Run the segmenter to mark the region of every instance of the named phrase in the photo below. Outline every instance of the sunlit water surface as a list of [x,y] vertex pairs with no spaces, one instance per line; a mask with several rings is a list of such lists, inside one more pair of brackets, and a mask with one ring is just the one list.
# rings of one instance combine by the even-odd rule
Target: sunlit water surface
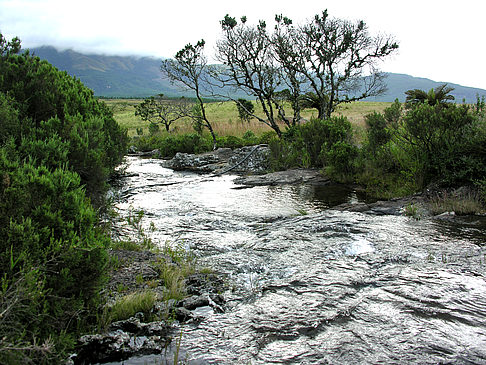
[[[127,173],[133,173],[116,192],[119,199],[118,207],[123,216],[133,209],[144,209],[146,230],[152,224],[157,228],[151,235],[159,245],[181,243],[197,255],[199,263],[229,276],[229,290],[225,293],[228,309],[224,314],[201,310],[204,317],[199,323],[183,326],[179,358],[191,364],[268,364],[459,363],[486,363],[486,302],[485,257],[486,227],[484,218],[475,217],[453,221],[430,219],[418,221],[402,216],[382,216],[333,210],[340,203],[358,201],[356,194],[342,187],[289,186],[242,188],[233,183],[234,176],[213,177],[172,171],[161,167],[158,160],[130,157]],[[165,356],[146,356],[128,360],[125,364],[166,363]],[[173,347],[166,356],[173,356]]]

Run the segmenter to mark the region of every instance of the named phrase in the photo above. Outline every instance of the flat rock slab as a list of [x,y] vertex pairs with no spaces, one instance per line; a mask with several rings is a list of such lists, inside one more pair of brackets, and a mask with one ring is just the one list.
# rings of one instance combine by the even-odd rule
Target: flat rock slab
[[260,175],[252,175],[239,177],[234,180],[235,184],[250,186],[278,185],[295,184],[327,185],[331,184],[331,180],[315,169],[293,169],[291,170],[281,171]]

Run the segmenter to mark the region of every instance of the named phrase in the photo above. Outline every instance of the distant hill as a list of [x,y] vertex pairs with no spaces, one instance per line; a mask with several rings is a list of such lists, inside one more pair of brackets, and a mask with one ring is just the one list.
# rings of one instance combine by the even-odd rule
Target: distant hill
[[[72,50],[59,51],[49,46],[30,49],[32,53],[39,57],[48,61],[56,67],[78,78],[87,86],[93,90],[96,96],[109,97],[145,97],[161,93],[170,96],[181,96],[183,92],[170,84],[168,80],[163,79],[160,70],[161,59],[146,57],[124,56],[111,56],[79,53]],[[444,83],[416,77],[404,74],[387,73],[386,81],[388,88],[388,92],[381,96],[367,99],[374,101],[393,101],[397,98],[401,101],[405,100],[404,92],[411,89],[421,89],[427,91]],[[457,103],[464,99],[468,102],[475,102],[477,95],[486,95],[486,90],[474,88],[448,83],[448,85],[456,89],[450,94],[455,96]]]
[[59,51],[49,45],[44,47],[29,49],[33,54],[49,62],[59,69],[79,78],[85,85],[93,90],[96,96],[111,97],[144,97],[162,93],[169,95],[179,95],[179,90],[175,89],[167,80],[163,80],[160,70],[161,60],[156,58],[127,56],[111,56],[92,54],[84,54],[69,50]]
[[465,99],[467,103],[472,103],[476,102],[478,96],[486,96],[486,90],[458,85],[453,83],[432,81],[432,80],[425,78],[414,77],[406,74],[386,73],[387,77],[386,80],[388,91],[384,94],[378,97],[368,99],[368,100],[379,101],[394,101],[397,97],[401,102],[405,101],[405,91],[413,89],[419,89],[427,91],[434,88],[446,83],[455,89],[450,93],[455,97],[455,102],[461,102]]

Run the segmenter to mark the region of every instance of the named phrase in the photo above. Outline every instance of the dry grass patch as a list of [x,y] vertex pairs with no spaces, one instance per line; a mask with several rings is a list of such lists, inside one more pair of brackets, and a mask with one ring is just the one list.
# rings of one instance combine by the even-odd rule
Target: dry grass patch
[[[251,130],[256,135],[260,135],[272,129],[254,118],[250,123],[241,122],[239,118],[237,108],[234,102],[213,102],[207,104],[207,110],[208,118],[212,124],[217,135],[222,136],[226,136],[230,135],[238,137],[242,137],[246,131]],[[103,101],[113,110],[115,119],[120,125],[128,130],[129,137],[137,135],[136,128],[143,128],[143,135],[149,135],[148,129],[149,123],[140,119],[141,118],[135,115],[135,107],[143,101],[142,99],[104,99]],[[365,128],[364,116],[374,111],[378,112],[382,112],[392,103],[380,102],[355,102],[347,104],[343,104],[338,107],[334,115],[342,115],[347,117],[355,129]],[[190,118],[185,118],[174,123],[173,128],[174,133],[180,134],[193,133],[194,131]],[[301,114],[304,119],[309,120],[314,117],[318,117],[316,109],[305,109]],[[253,101],[255,108],[255,114],[264,119],[264,114],[260,105]],[[292,110],[289,103],[285,108],[286,116],[291,118],[292,114]],[[281,121],[279,125],[282,131],[285,130],[285,124]]]

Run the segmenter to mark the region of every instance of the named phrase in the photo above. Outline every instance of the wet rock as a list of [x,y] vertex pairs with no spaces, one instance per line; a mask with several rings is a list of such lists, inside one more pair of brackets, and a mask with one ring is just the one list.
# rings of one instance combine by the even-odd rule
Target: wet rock
[[268,157],[269,155],[269,150],[268,146],[264,145],[257,146],[248,146],[240,148],[235,150],[233,154],[228,161],[228,167],[235,167],[231,170],[234,172],[247,173],[249,172],[254,173],[263,173],[267,171],[269,167]]
[[186,170],[200,172],[212,172],[223,167],[227,162],[232,154],[231,148],[221,148],[215,151],[197,155],[193,154],[183,153],[178,152],[171,160],[165,161],[162,163],[164,167],[170,168],[174,170]]
[[110,325],[110,332],[114,332],[121,331],[134,335],[153,336],[166,336],[170,333],[170,328],[163,322],[154,322],[144,323],[140,322],[137,318],[132,317],[131,319],[115,322]]
[[223,173],[230,169],[234,172],[241,172],[260,173],[264,171],[268,168],[268,156],[269,150],[267,145],[259,145],[240,148],[233,151],[229,148],[221,148],[214,151],[201,154],[196,154],[178,153],[170,160],[162,162],[162,166],[176,170],[185,170],[203,173]]
[[187,293],[191,295],[201,295],[205,293],[217,293],[225,291],[226,283],[224,279],[221,274],[217,274],[213,273],[207,274],[197,273],[192,275],[191,275],[185,279],[185,284]]
[[136,146],[133,145],[128,148],[127,154],[132,156],[151,157],[159,157],[160,155],[160,151],[159,149],[155,149],[151,151],[139,151]]
[[[161,353],[166,346],[166,338],[159,335],[134,335],[119,329],[106,334],[86,335],[81,337],[78,342],[78,352],[74,359],[74,364],[85,364],[100,363],[112,361],[122,361],[136,355],[153,354]],[[157,334],[157,330],[152,332]],[[129,325],[135,325],[134,322]],[[146,329],[151,327],[147,325]],[[165,332],[161,330],[160,333]],[[151,332],[148,330],[147,333]]]
[[209,297],[208,295],[204,295],[198,296],[194,295],[181,301],[179,305],[189,310],[193,310],[199,307],[208,306],[209,304]]
[[342,211],[359,212],[366,212],[370,210],[370,206],[368,204],[361,202],[357,202],[359,203],[344,203],[337,206],[333,207],[333,209]]
[[175,318],[180,322],[187,322],[193,319],[193,315],[191,311],[183,307],[179,307],[174,310]]
[[235,184],[238,184],[250,186],[277,185],[294,184],[327,185],[331,183],[330,179],[322,174],[319,170],[311,169],[290,169],[292,170],[281,171],[255,176],[245,176],[239,177],[234,180]]

